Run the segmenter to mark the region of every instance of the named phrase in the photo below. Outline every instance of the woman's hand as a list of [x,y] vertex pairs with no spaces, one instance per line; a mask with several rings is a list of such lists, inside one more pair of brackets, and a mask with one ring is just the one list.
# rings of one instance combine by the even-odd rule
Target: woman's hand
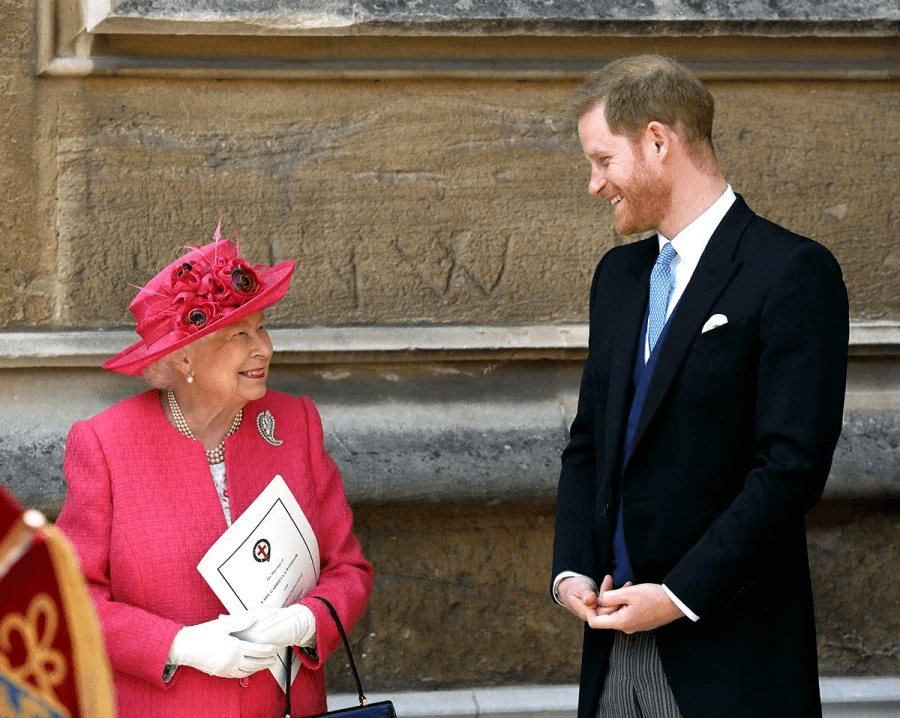
[[246,613],[232,615],[224,615],[212,621],[182,628],[176,635],[169,652],[168,663],[189,666],[210,675],[233,678],[242,678],[274,665],[278,658],[280,646],[276,644],[246,641],[233,635],[247,628],[254,620]]
[[247,628],[233,634],[238,638],[255,643],[273,644],[283,648],[290,646],[307,647],[314,646],[316,637],[315,619],[311,610],[303,604],[295,604],[282,608],[265,608],[250,610],[245,613],[254,620]]

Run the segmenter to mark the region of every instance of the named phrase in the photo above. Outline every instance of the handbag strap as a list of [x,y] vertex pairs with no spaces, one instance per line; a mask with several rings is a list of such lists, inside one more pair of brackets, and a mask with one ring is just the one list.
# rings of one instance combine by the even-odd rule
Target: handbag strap
[[311,596],[325,604],[340,633],[350,666],[357,688],[360,706],[368,706],[368,702],[364,694],[358,672],[353,657],[345,630],[337,613],[331,603],[326,599],[320,596]]
[[285,692],[285,718],[290,718],[291,710],[291,683],[292,669],[293,647],[288,645],[286,655],[286,664],[287,670]]

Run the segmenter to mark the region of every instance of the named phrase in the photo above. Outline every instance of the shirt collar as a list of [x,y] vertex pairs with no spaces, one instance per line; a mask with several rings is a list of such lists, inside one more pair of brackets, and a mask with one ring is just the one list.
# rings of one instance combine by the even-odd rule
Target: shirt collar
[[706,210],[671,240],[658,233],[660,251],[665,243],[671,241],[682,263],[692,268],[696,267],[712,235],[736,199],[736,195],[729,183],[721,196]]

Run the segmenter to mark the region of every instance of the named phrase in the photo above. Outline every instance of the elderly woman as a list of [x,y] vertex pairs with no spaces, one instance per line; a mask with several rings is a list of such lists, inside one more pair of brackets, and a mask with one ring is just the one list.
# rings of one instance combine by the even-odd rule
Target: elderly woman
[[[342,641],[326,608],[315,596],[328,598],[347,627],[359,620],[372,589],[372,571],[351,531],[352,519],[339,470],[324,448],[321,421],[311,400],[266,390],[272,348],[262,311],[285,296],[294,267],[293,261],[270,267],[251,267],[216,229],[213,243],[193,249],[160,272],[139,293],[130,306],[141,340],[106,362],[104,368],[145,378],[154,388],[73,426],[67,441],[65,463],[68,493],[57,524],[75,545],[99,615],[114,673],[119,717],[198,718],[273,718],[284,713],[285,693],[268,669],[291,647],[301,666],[290,693],[293,716],[307,716],[326,711],[323,662]],[[199,560],[277,474],[283,477],[307,518],[318,542],[320,570],[319,582],[298,603],[282,608],[253,610],[229,615],[197,569]]]

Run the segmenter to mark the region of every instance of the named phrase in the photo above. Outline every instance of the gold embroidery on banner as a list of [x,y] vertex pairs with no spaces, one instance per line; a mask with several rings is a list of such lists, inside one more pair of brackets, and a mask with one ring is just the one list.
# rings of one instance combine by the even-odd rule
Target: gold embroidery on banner
[[[56,604],[47,593],[39,593],[33,597],[24,616],[19,613],[8,613],[0,622],[0,668],[14,679],[24,684],[30,683],[36,687],[38,694],[57,705],[61,705],[54,688],[64,681],[67,671],[66,657],[52,646],[59,626],[59,614]],[[12,633],[18,633],[24,643],[26,656],[23,664],[13,667],[4,652],[12,652]]]

